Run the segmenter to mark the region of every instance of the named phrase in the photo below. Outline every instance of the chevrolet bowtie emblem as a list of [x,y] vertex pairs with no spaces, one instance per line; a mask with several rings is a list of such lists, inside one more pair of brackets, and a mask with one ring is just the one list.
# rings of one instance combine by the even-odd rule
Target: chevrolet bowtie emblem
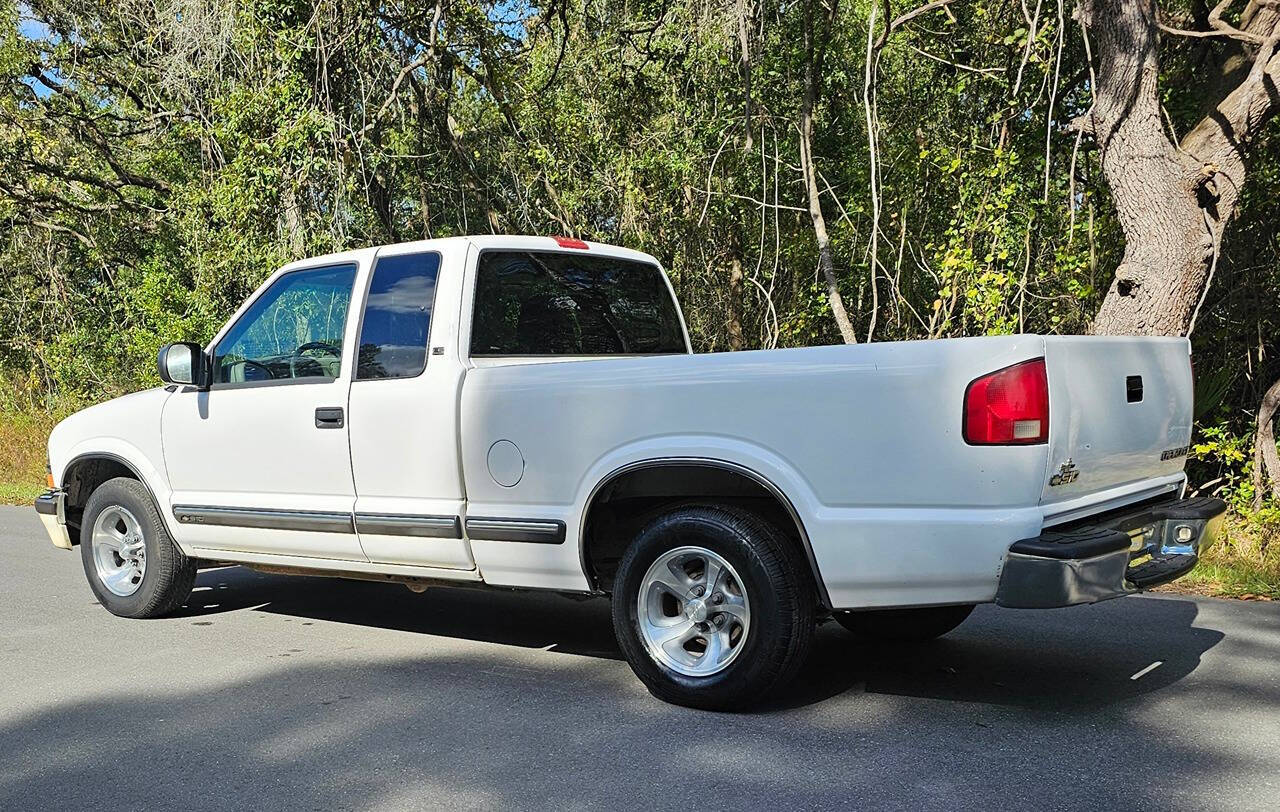
[[1059,471],[1050,478],[1049,483],[1051,487],[1074,482],[1078,477],[1079,473],[1079,469],[1075,467],[1073,461],[1069,458],[1066,462],[1061,465]]

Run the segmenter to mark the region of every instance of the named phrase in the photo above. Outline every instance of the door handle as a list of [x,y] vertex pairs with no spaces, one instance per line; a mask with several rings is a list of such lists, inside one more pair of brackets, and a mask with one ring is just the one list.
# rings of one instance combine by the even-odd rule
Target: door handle
[[344,411],[342,407],[320,407],[315,410],[315,424],[316,428],[325,429],[339,429],[344,427]]

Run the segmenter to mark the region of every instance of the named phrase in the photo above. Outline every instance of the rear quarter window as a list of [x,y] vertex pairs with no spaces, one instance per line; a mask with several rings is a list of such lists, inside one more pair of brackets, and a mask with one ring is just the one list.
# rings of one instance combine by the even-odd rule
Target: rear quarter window
[[678,312],[660,269],[654,264],[578,253],[485,251],[479,257],[471,343],[471,355],[589,355],[686,353],[686,347]]
[[425,369],[436,285],[441,258],[437,252],[379,257],[372,273],[362,321],[356,374],[357,380],[415,377]]

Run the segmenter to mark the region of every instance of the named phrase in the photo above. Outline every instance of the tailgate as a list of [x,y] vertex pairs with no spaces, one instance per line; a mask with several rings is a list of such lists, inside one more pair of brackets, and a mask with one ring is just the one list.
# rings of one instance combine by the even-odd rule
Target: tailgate
[[1135,482],[1179,473],[1183,468],[1191,434],[1193,395],[1188,340],[1181,338],[1052,336],[1044,338],[1050,401],[1049,464],[1043,489],[1042,504],[1056,503]]

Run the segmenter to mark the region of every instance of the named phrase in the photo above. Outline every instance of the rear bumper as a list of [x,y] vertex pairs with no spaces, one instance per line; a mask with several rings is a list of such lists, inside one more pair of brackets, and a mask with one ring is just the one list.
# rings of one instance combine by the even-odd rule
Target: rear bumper
[[47,492],[35,500],[34,506],[53,545],[62,549],[72,550],[72,544],[66,523],[65,504],[65,495],[62,491],[54,490]]
[[1174,580],[1190,571],[1197,564],[1198,556],[1218,539],[1226,509],[1225,503],[1219,499],[1199,498],[1170,501],[1101,519],[1097,522],[1046,531],[1039,536],[1021,540],[1012,544],[1000,577],[996,600],[998,605],[1020,608],[1049,608],[1091,603],[1136,592]]

